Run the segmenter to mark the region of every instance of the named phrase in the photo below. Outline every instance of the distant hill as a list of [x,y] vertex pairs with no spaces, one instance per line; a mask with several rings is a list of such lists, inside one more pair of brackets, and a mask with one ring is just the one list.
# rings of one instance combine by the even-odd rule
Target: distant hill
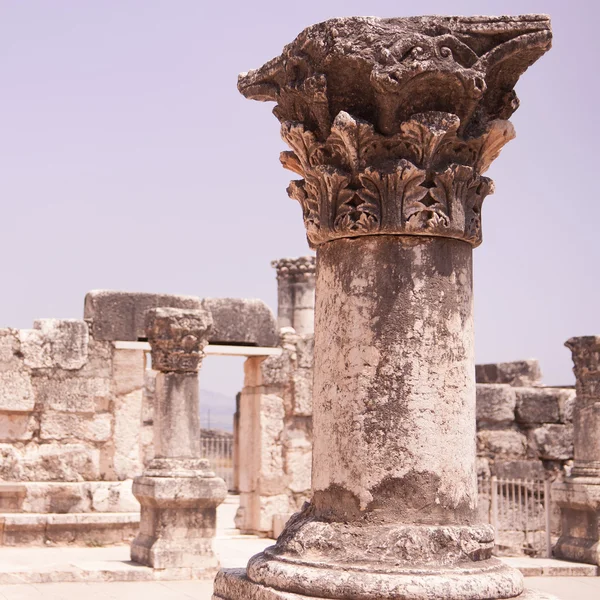
[[210,390],[200,389],[200,419],[202,428],[220,429],[231,432],[233,429],[233,416],[235,412],[235,396],[231,396]]

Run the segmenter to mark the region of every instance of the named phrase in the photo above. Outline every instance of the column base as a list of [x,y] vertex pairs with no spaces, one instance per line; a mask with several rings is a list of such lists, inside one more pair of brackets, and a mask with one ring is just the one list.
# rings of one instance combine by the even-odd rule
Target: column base
[[215,581],[214,600],[299,600],[303,599],[402,600],[485,600],[546,597],[524,594],[523,574],[491,556],[494,543],[493,529],[487,525],[435,525],[326,522],[315,518],[314,507],[306,505],[303,510],[292,517],[274,546],[251,558],[246,571],[221,571]]
[[[328,596],[308,596],[274,589],[253,582],[247,577],[245,569],[224,569],[219,572],[215,580],[213,600],[324,600],[325,598],[340,599],[351,597],[355,599],[364,598],[371,600],[446,600],[450,598],[461,598],[461,600],[472,600],[483,597],[474,590],[464,589],[461,596],[456,596],[452,580],[439,575],[439,591],[435,592],[428,587],[426,578],[419,575],[411,575],[412,587],[402,592],[397,592],[392,595],[383,593],[367,596],[346,595]],[[555,597],[536,590],[526,590],[515,596],[498,595],[492,596],[485,596],[485,600],[491,600],[513,598],[520,600],[559,600]],[[353,584],[352,579],[346,574],[348,584]]]
[[225,499],[227,491],[223,480],[216,477],[153,477],[144,476],[134,479],[133,492],[141,505],[140,531],[131,545],[131,559],[136,562],[156,569],[189,568],[207,570],[214,572],[218,567],[218,561],[213,552],[212,543],[216,528],[216,508]]
[[600,478],[593,477],[573,477],[561,482],[555,483],[552,488],[552,498],[561,509],[561,516],[562,534],[554,548],[553,554],[558,558],[600,566]]

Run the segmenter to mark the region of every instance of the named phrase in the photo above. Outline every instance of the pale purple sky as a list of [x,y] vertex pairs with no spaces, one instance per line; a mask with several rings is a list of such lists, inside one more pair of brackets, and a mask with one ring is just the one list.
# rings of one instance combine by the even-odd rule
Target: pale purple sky
[[[85,291],[100,288],[216,296],[259,297],[276,308],[276,284],[269,262],[274,258],[308,253],[299,207],[284,192],[291,175],[279,166],[278,155],[284,147],[271,105],[246,101],[236,90],[237,73],[261,66],[308,25],[338,15],[406,16],[417,14],[515,14],[544,11],[553,17],[554,48],[526,73],[516,88],[522,105],[512,119],[518,133],[487,174],[495,180],[497,192],[484,202],[484,244],[475,252],[476,342],[478,363],[539,357],[547,384],[572,383],[570,354],[562,345],[569,336],[599,333],[598,300],[600,201],[594,174],[598,168],[598,3],[589,1],[379,1],[375,0],[208,2],[197,0],[0,0],[0,195],[2,203],[0,326],[27,327],[39,317],[81,317]],[[231,394],[241,386],[240,360],[213,360],[205,366],[203,386]]]

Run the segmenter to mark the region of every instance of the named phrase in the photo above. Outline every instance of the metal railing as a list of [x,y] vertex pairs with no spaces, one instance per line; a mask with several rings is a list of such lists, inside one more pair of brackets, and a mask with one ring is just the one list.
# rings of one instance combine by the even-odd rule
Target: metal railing
[[224,479],[227,485],[228,490],[232,490],[234,486],[233,461],[233,437],[202,437],[201,442],[202,456],[208,459],[212,468],[218,476]]
[[493,477],[478,477],[479,503],[479,517],[494,526],[496,533],[496,552],[500,554],[523,553],[533,556],[552,557],[551,524],[551,510],[550,481],[538,479],[513,479]]

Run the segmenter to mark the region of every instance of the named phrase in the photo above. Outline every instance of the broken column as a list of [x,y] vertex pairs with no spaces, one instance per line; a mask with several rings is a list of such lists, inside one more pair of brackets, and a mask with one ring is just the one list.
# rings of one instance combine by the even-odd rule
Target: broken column
[[271,262],[272,266],[276,269],[278,286],[278,328],[291,327],[300,335],[314,334],[315,286],[315,256],[305,256],[296,259],[284,258]]
[[146,322],[147,335],[151,348],[152,368],[157,370],[155,398],[154,437],[155,455],[142,476],[134,479],[133,492],[141,505],[140,531],[131,546],[131,557],[133,561],[159,569],[191,569],[190,575],[196,577],[213,574],[218,562],[211,549],[216,527],[216,508],[225,499],[227,491],[225,482],[211,471],[208,461],[201,457],[198,391],[198,372],[212,323],[209,311],[166,308],[148,310]]
[[313,409],[314,446],[311,501],[290,520],[275,545],[250,560],[247,571],[221,571],[215,582],[215,600],[317,598],[365,600],[442,598],[449,600],[544,597],[524,590],[521,574],[492,558],[494,529],[476,522],[475,386],[473,345],[472,248],[481,243],[481,205],[494,186],[483,174],[515,132],[507,120],[518,105],[513,88],[521,74],[550,47],[551,33],[548,17],[531,15],[520,17],[419,17],[403,19],[341,18],[309,27],[276,58],[259,69],[240,76],[239,89],[248,98],[277,103],[274,113],[282,124],[282,136],[293,150],[282,154],[283,165],[304,178],[291,183],[288,193],[300,202],[310,245],[317,250]]
[[571,337],[565,344],[572,352],[576,382],[576,399],[573,413],[574,435],[574,463],[571,474],[565,481],[554,483],[552,490],[552,499],[559,506],[561,513],[561,535],[554,549],[555,556],[576,561],[600,565],[600,336]]

